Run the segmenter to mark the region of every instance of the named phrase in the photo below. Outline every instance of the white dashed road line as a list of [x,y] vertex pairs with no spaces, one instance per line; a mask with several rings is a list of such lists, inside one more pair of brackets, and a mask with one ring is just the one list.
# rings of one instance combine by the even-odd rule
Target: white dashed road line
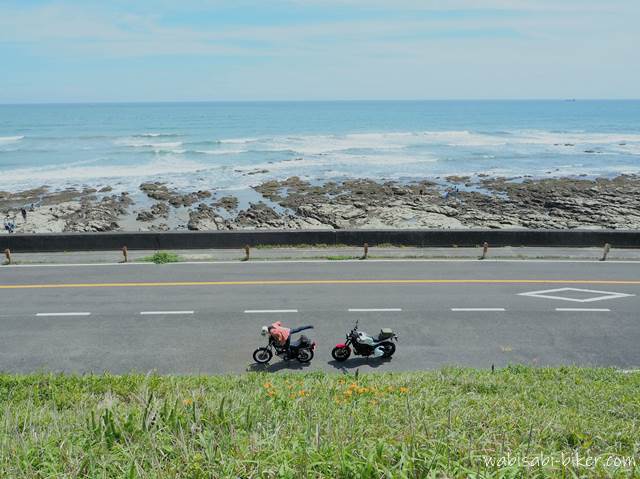
[[194,311],[144,311],[139,313],[141,314],[139,315],[189,315],[194,314]]
[[245,310],[244,313],[249,314],[259,314],[266,313],[264,314],[275,313],[298,313],[298,309],[284,309],[280,310]]
[[400,308],[351,308],[347,310],[349,311],[347,312],[400,312],[403,310]]
[[451,311],[456,312],[503,312],[507,310],[504,308],[451,308]]
[[608,312],[612,311],[610,309],[602,308],[556,308],[556,311],[561,312]]
[[[40,317],[54,317],[77,316],[91,316],[90,312],[45,312],[41,313],[36,313],[35,316]],[[369,312],[402,312],[402,308],[349,308],[348,312],[358,313]],[[278,309],[268,310],[244,310],[244,314],[267,314],[290,313],[298,313],[298,309]],[[451,312],[505,312],[507,308],[451,308]],[[555,308],[555,312],[610,312],[610,308]],[[195,311],[142,311],[139,315],[194,315]]]

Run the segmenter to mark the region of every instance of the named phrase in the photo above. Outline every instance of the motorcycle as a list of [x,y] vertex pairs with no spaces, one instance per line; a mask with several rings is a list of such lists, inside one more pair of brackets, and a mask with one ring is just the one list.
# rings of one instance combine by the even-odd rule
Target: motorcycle
[[[296,359],[301,363],[308,363],[313,359],[316,346],[315,341],[311,341],[307,336],[303,335],[295,341],[289,341],[284,345],[280,345],[273,337],[265,333],[265,327],[262,332],[263,335],[268,335],[269,339],[267,346],[258,348],[253,352],[253,358],[256,363],[263,364],[269,363],[274,354],[286,360]],[[295,334],[294,330],[291,334]]]
[[397,336],[390,328],[383,328],[378,336],[374,337],[368,335],[364,331],[358,330],[358,321],[356,321],[354,328],[347,334],[345,343],[337,344],[332,351],[332,357],[337,361],[341,362],[347,360],[350,356],[352,352],[352,347],[354,354],[367,357],[369,356],[386,358],[390,358],[395,352],[397,346],[391,341],[397,341]]

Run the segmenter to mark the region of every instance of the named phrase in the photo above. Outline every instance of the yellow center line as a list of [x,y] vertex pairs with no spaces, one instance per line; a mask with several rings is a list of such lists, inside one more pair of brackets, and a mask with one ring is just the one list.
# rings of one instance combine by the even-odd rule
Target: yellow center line
[[63,283],[41,284],[18,284],[0,285],[0,289],[48,289],[71,288],[109,288],[132,287],[178,287],[201,286],[267,286],[290,285],[333,285],[364,284],[571,284],[594,285],[640,285],[640,280],[560,280],[538,279],[374,279],[370,280],[360,279],[351,279],[349,280],[259,280],[237,281],[191,281],[169,282],[136,282],[104,283]]

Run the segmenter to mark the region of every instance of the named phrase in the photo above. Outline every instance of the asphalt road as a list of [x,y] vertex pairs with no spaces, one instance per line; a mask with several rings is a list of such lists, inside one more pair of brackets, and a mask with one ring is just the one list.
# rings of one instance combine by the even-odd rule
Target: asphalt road
[[[0,268],[0,370],[11,372],[53,371],[122,373],[131,371],[185,374],[239,372],[252,368],[251,352],[264,343],[259,327],[280,319],[290,326],[313,324],[316,329],[309,334],[319,344],[314,361],[307,366],[275,359],[268,370],[294,369],[339,371],[344,368],[378,371],[428,369],[450,364],[486,368],[516,363],[540,365],[575,364],[633,368],[640,365],[640,271],[637,263],[446,261],[379,261],[328,262],[219,263],[152,265],[40,266]],[[342,340],[357,318],[362,328],[374,334],[382,327],[392,327],[399,335],[398,351],[391,361],[355,358],[338,365],[329,356],[333,346]],[[521,294],[560,289],[535,296]]]

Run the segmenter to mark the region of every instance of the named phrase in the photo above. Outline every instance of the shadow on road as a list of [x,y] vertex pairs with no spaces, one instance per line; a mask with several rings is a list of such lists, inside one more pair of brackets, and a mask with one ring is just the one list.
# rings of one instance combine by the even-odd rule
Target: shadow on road
[[309,367],[310,363],[301,363],[297,361],[280,361],[274,364],[266,364],[254,363],[248,366],[247,371],[256,372],[276,372],[284,369],[295,370],[301,370]]
[[377,368],[389,362],[393,358],[354,358],[341,362],[333,360],[327,363],[335,368],[345,372],[350,369],[359,368],[363,366],[368,366],[372,368]]

